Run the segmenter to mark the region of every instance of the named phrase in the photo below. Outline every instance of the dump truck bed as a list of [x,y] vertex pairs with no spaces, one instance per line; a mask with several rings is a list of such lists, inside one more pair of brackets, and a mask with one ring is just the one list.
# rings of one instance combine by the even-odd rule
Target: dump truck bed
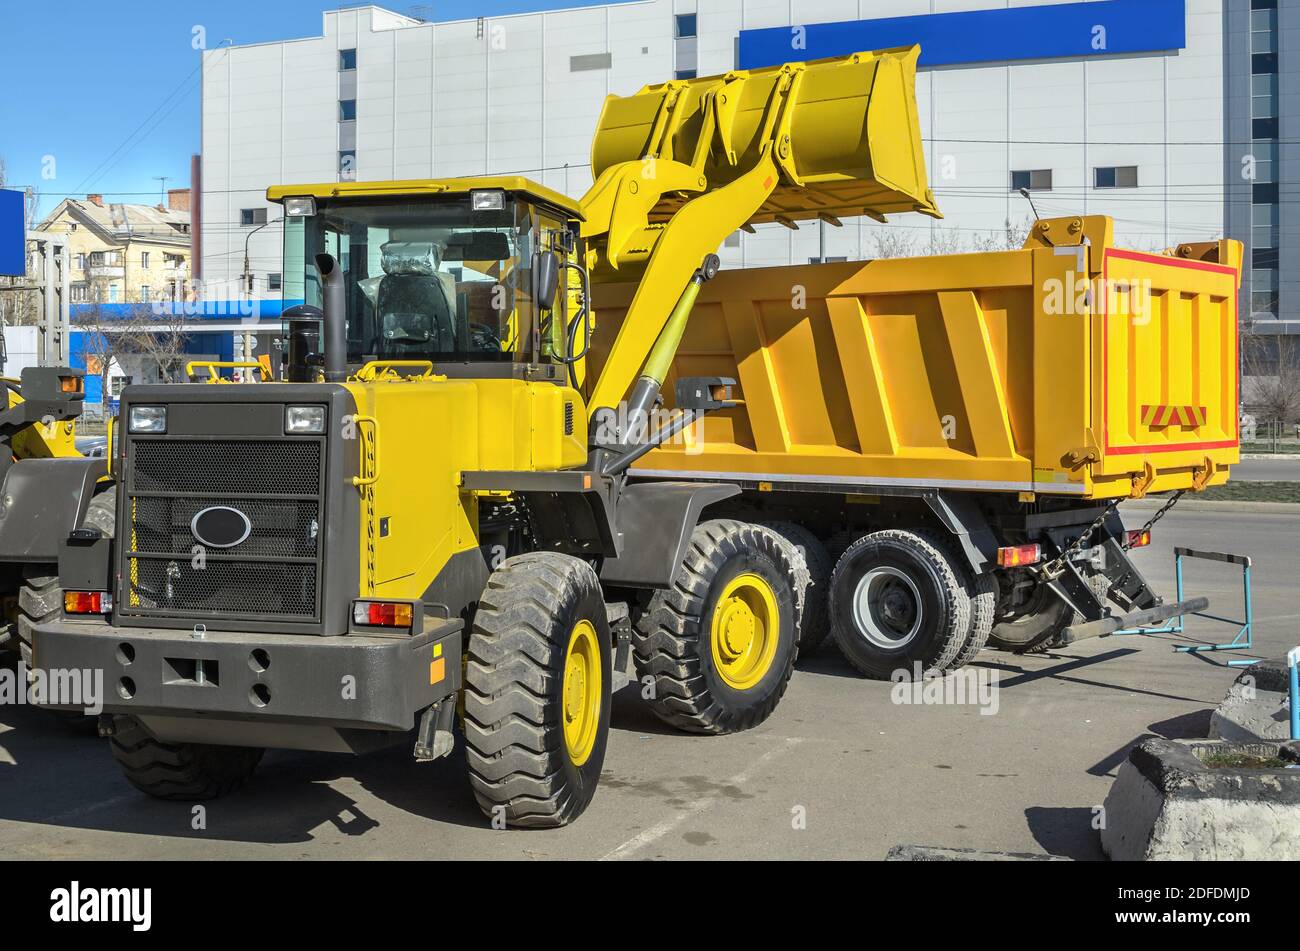
[[[1242,246],[1234,241],[1185,246],[1158,256],[1111,247],[1109,219],[1096,217],[1040,222],[1022,251],[726,271],[704,287],[664,392],[670,406],[676,377],[733,377],[741,406],[707,416],[701,436],[654,450],[633,471],[646,475],[836,486],[946,488],[1112,499],[1220,484],[1239,458],[1236,308]],[[599,365],[636,285],[608,284],[593,288],[598,319],[592,360]]]

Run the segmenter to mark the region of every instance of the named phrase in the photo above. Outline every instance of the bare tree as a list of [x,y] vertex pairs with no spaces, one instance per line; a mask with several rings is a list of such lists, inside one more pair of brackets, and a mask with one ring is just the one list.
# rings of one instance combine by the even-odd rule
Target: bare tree
[[183,309],[168,305],[139,304],[128,309],[121,318],[121,345],[128,352],[144,357],[147,365],[155,367],[161,382],[177,382],[182,380],[188,334],[185,329]]
[[918,243],[916,231],[883,227],[874,229],[870,233],[871,258],[878,259],[900,258],[918,256]]
[[1286,335],[1251,334],[1242,338],[1243,362],[1248,384],[1246,399],[1264,420],[1284,424],[1300,418],[1300,346]]
[[103,303],[96,301],[78,310],[72,321],[73,328],[82,333],[82,349],[85,359],[87,375],[98,374],[101,385],[101,396],[103,416],[108,417],[111,398],[111,368],[120,350],[114,333],[116,320]]

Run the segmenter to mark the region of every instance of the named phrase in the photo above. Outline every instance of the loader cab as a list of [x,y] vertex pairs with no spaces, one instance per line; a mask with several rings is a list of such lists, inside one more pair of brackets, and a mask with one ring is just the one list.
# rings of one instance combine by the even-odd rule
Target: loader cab
[[332,185],[324,195],[307,187],[295,197],[292,188],[273,189],[272,199],[285,204],[285,298],[322,308],[322,289],[313,259],[320,253],[333,255],[343,272],[347,320],[347,363],[356,367],[372,361],[430,361],[440,368],[456,366],[458,375],[507,375],[522,366],[562,364],[570,343],[570,298],[556,286],[568,282],[566,271],[573,267],[579,214],[564,198],[538,187],[489,180],[453,186],[424,183],[405,190],[390,182],[370,190],[363,184]]

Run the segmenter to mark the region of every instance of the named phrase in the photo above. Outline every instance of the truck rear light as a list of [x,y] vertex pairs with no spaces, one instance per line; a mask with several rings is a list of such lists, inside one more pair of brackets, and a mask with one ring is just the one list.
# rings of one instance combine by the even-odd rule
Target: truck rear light
[[1125,533],[1125,547],[1129,549],[1140,547],[1145,547],[1151,544],[1152,537],[1150,529],[1143,530],[1130,530]]
[[61,394],[79,394],[82,390],[81,381],[79,377],[71,376],[59,376]]
[[369,626],[408,627],[412,626],[413,616],[412,604],[406,603],[371,602],[354,602],[353,619],[356,624]]
[[1002,567],[1015,567],[1035,564],[1041,560],[1041,547],[1037,544],[1024,545],[999,548],[997,554],[998,565]]
[[71,615],[102,614],[112,613],[113,605],[112,593],[104,592],[90,592],[68,591],[64,593],[64,612]]

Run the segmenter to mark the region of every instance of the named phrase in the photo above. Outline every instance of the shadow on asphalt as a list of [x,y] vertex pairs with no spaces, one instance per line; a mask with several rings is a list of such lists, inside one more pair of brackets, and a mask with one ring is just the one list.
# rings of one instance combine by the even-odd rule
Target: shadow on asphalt
[[1043,850],[1049,854],[1081,861],[1105,860],[1105,856],[1101,849],[1098,833],[1093,827],[1094,815],[1092,808],[1029,807],[1025,812],[1028,828]]

